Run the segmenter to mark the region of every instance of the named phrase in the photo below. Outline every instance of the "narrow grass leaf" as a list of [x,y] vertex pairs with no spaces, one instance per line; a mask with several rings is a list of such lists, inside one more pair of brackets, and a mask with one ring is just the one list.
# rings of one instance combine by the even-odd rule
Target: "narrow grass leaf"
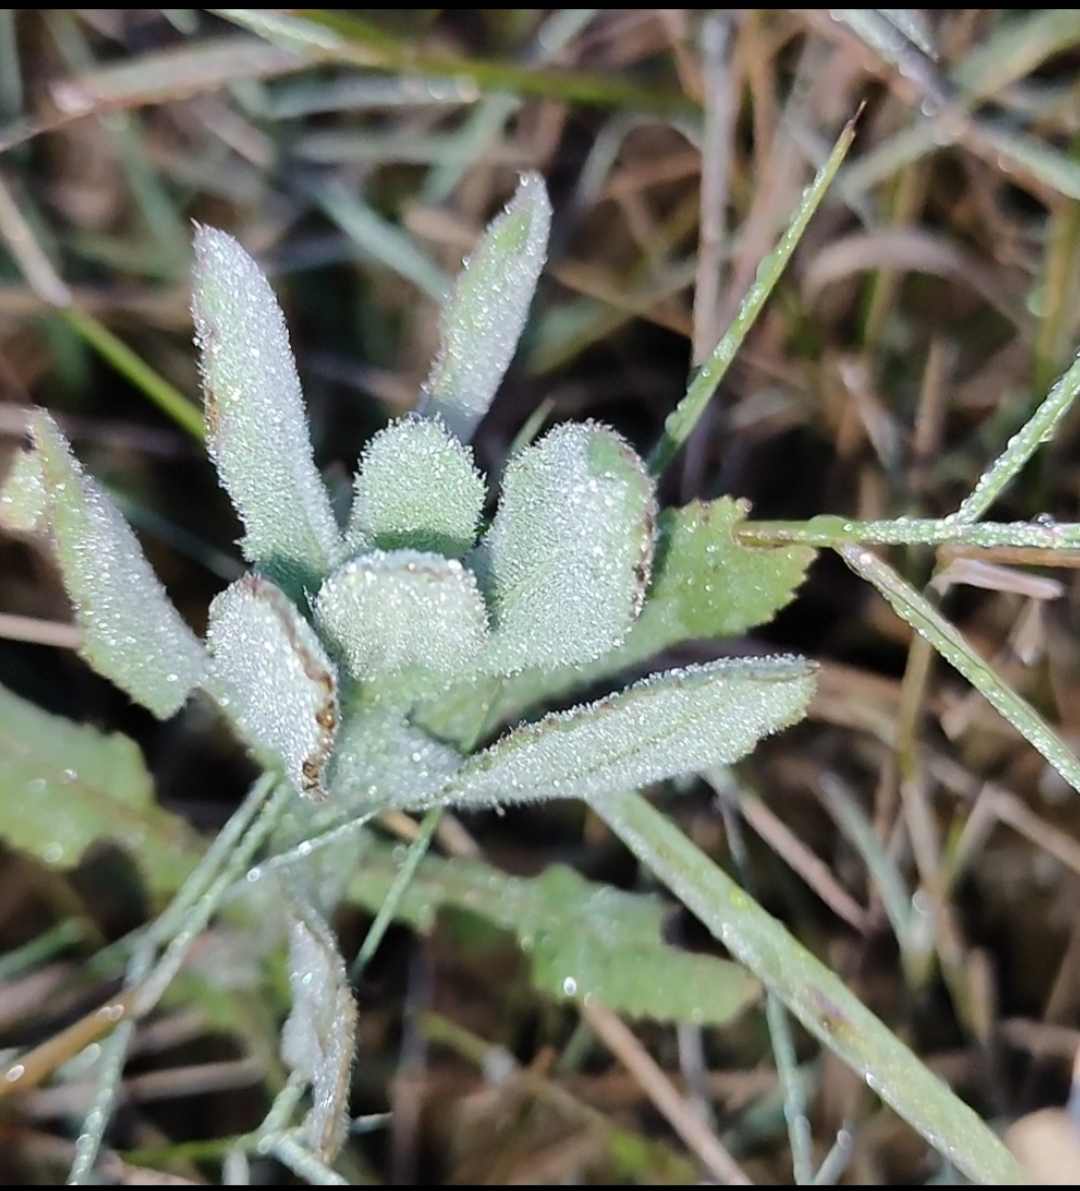
[[795,722],[802,716],[813,691],[813,664],[793,656],[761,659],[728,659],[653,675],[612,696],[549,716],[514,730],[487,749],[469,758],[453,781],[438,795],[447,805],[482,806],[552,798],[591,798],[609,791],[643,785],[740,759],[763,737]]
[[932,604],[871,552],[857,546],[846,545],[839,548],[838,552],[851,569],[868,581],[880,592],[898,614],[932,645],[937,652],[975,687],[986,699],[1043,757],[1075,791],[1080,792],[1080,761],[1073,750],[1028,703],[1013,691]]
[[982,122],[979,126],[978,136],[989,151],[1005,161],[1011,160],[1022,171],[1051,189],[1073,200],[1080,200],[1080,164],[1065,153],[1031,135],[1011,131]]
[[466,263],[443,314],[441,348],[423,390],[422,413],[441,416],[453,433],[466,442],[489,406],[515,352],[545,260],[552,211],[543,180],[537,173],[524,174],[514,198],[491,224]]
[[165,811],[155,801],[152,781],[138,745],[123,735],[105,733],[48,713],[0,686],[0,837],[6,846],[26,852],[52,868],[69,869],[78,864],[88,847],[112,839],[127,849],[152,894],[163,898],[175,893],[203,853],[203,843],[182,819]]
[[849,122],[841,134],[827,160],[817,172],[811,185],[806,189],[786,231],[774,250],[758,267],[753,284],[741,303],[733,321],[691,383],[686,394],[666,420],[662,436],[647,461],[653,475],[661,475],[684,444],[716,391],[737,351],[772,291],[843,161],[855,135],[854,122]]
[[283,592],[267,579],[249,572],[216,597],[210,607],[207,641],[212,661],[208,689],[230,719],[240,727],[263,762],[283,772],[297,790],[310,797],[321,798],[324,793],[323,776],[338,729],[337,676],[317,636]]
[[18,461],[0,493],[0,522],[12,528],[35,529],[48,525],[64,581],[83,635],[80,652],[95,669],[160,718],[174,714],[203,677],[206,664],[205,648],[179,615],[147,561],[131,528],[96,482],[86,475],[50,414],[40,410],[31,415],[34,452]]
[[484,480],[474,465],[471,450],[450,434],[439,418],[423,419],[411,416],[394,422],[371,439],[363,451],[355,484],[355,496],[346,537],[350,553],[372,547],[384,550],[408,549],[432,552],[448,558],[462,558],[474,545],[486,494]]
[[613,431],[588,423],[559,425],[537,444],[520,452],[508,464],[496,518],[476,553],[475,565],[494,617],[489,669],[494,673],[510,673],[529,667],[549,668],[590,662],[620,644],[641,610],[650,573],[655,521],[655,490],[638,456]]
[[907,1046],[852,994],[846,985],[800,943],[674,825],[641,796],[629,791],[591,800],[592,807],[644,866],[657,876],[735,957],[748,966],[819,1040],[863,1077],[868,1085],[941,1154],[972,1180],[994,1185],[1009,1185],[1027,1182],[1008,1150],[976,1113],[925,1067]]
[[326,576],[341,557],[343,546],[325,488],[314,463],[302,395],[283,314],[267,281],[254,260],[225,232],[198,226],[195,237],[196,264],[193,308],[203,381],[208,445],[215,467],[245,527],[243,554],[294,597]]
[[311,197],[324,212],[357,246],[364,257],[384,266],[411,282],[432,300],[441,303],[449,291],[449,280],[401,226],[386,219],[337,179],[323,181],[305,177],[296,180],[295,185]]

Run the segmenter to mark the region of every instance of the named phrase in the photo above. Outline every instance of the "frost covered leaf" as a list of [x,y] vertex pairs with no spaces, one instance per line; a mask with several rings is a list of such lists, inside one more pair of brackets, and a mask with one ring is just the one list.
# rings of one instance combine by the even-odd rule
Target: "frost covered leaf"
[[497,514],[475,555],[476,568],[493,615],[493,638],[487,667],[494,673],[511,673],[527,667],[547,668],[591,662],[620,643],[640,611],[648,582],[653,546],[655,503],[653,485],[634,451],[614,431],[592,424],[564,423],[511,459],[506,470]]
[[[622,646],[583,666],[566,665],[551,671],[529,670],[504,680],[492,713],[493,720],[509,723],[521,718],[530,708],[561,699],[574,690],[603,681],[658,654],[662,650],[687,641],[730,638],[768,621],[793,598],[817,552],[806,546],[748,547],[737,542],[732,529],[746,517],[747,502],[724,497],[708,503],[696,502],[660,513],[651,582],[643,609]],[[463,685],[448,694],[445,709],[439,708],[428,718],[442,732],[441,719],[458,704],[465,705],[470,695]]]
[[393,690],[406,700],[432,688],[432,682],[444,684],[475,660],[487,639],[487,615],[473,575],[456,560],[411,550],[373,551],[347,562],[324,583],[314,602],[315,619],[323,636],[339,650],[354,678],[365,683],[394,677]]
[[346,1139],[351,1070],[355,1056],[357,1012],[343,960],[330,929],[313,905],[295,888],[287,886],[284,901],[288,923],[288,967],[293,1006],[281,1033],[281,1053],[285,1065],[311,1085],[313,1105],[302,1127],[303,1141],[325,1161],[332,1161]]
[[799,545],[763,548],[743,546],[734,539],[732,528],[746,517],[747,503],[724,497],[709,503],[697,502],[661,513],[652,584],[642,614],[633,628],[619,661],[623,666],[649,657],[673,644],[695,639],[732,637],[769,620],[792,599],[816,553],[812,548]]
[[454,780],[439,795],[437,801],[460,806],[486,806],[554,797],[589,799],[737,760],[751,750],[759,739],[800,719],[813,690],[813,664],[798,657],[778,657],[762,659],[727,659],[653,675],[616,694],[518,728],[487,749],[470,757]]
[[355,485],[355,497],[347,533],[350,554],[369,547],[391,550],[407,548],[432,552],[448,558],[460,558],[473,547],[485,497],[485,483],[473,463],[471,450],[454,437],[439,418],[426,419],[410,416],[394,422],[372,438],[363,451]]
[[80,652],[90,665],[161,719],[176,712],[205,674],[206,657],[202,644],[183,621],[151,569],[131,528],[96,482],[86,475],[51,416],[40,409],[30,418],[35,450],[17,462],[2,491],[0,519],[13,528],[50,528],[65,586],[72,600],[76,621],[84,636]]
[[466,442],[489,406],[516,349],[545,259],[552,212],[543,179],[537,173],[524,174],[514,198],[491,224],[465,265],[441,320],[442,344],[423,391],[422,411],[427,415],[440,415],[457,438]]
[[[558,1000],[599,996],[610,1008],[637,1018],[715,1025],[727,1024],[761,993],[758,983],[741,965],[706,955],[692,954],[665,943],[661,932],[667,907],[658,897],[628,893],[586,880],[566,866],[554,865],[532,880],[509,876],[482,863],[427,856],[398,905],[396,917],[421,933],[432,932],[440,912],[447,908],[470,911],[515,934],[531,962],[533,983]],[[349,881],[348,895],[375,914],[383,904],[401,866],[392,846],[370,843]]]
[[232,721],[239,726],[264,762],[280,768],[297,789],[315,799],[323,796],[323,773],[334,744],[338,726],[337,674],[316,635],[282,591],[262,576],[246,574],[217,596],[210,606],[207,640],[211,656],[210,691]]
[[29,533],[41,532],[48,528],[50,500],[45,484],[40,453],[36,450],[24,450],[18,454],[0,491],[0,525],[14,532]]
[[0,837],[6,845],[29,853],[51,867],[68,869],[78,864],[87,848],[104,840],[115,840],[127,849],[152,893],[163,898],[175,893],[203,853],[201,841],[182,819],[163,810],[155,801],[153,785],[140,749],[132,740],[50,714],[0,686]]
[[342,556],[342,543],[325,488],[314,464],[302,395],[283,314],[268,283],[255,261],[227,233],[198,225],[195,235],[196,262],[193,307],[197,345],[200,351],[208,447],[221,480],[245,527],[243,554],[294,597],[324,578]]
[[420,805],[430,800],[461,767],[461,754],[409,723],[401,712],[368,708],[359,713],[347,716],[341,730],[330,767],[328,786],[332,801],[337,805],[354,807],[358,814],[376,807]]

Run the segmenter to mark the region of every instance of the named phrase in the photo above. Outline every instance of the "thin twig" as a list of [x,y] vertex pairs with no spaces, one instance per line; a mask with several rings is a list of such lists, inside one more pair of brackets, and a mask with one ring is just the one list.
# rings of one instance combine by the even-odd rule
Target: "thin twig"
[[580,1006],[583,1018],[637,1080],[650,1099],[690,1149],[695,1153],[710,1172],[724,1183],[736,1185],[750,1185],[752,1181],[715,1136],[688,1107],[683,1097],[625,1024],[613,1012],[592,998]]

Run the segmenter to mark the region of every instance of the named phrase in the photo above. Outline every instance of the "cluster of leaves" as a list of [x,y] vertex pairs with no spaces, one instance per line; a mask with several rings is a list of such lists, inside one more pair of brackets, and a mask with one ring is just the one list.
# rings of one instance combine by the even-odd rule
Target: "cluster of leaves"
[[[79,464],[52,418],[41,410],[32,417],[33,447],[20,457],[0,493],[0,519],[10,529],[51,534],[91,664],[158,716],[170,716],[198,689],[211,696],[267,767],[341,821],[390,807],[483,806],[554,797],[597,798],[739,758],[765,735],[800,718],[812,691],[812,666],[798,658],[714,662],[656,674],[605,698],[511,728],[480,752],[473,748],[514,710],[640,659],[675,641],[765,619],[791,595],[809,551],[748,551],[732,545],[729,525],[741,512],[733,502],[666,515],[658,534],[655,483],[638,455],[614,432],[597,424],[563,424],[510,458],[495,513],[481,533],[488,490],[466,443],[486,410],[515,349],[545,256],[551,209],[540,176],[528,175],[472,256],[445,308],[441,351],[425,386],[419,413],[397,420],[372,439],[360,460],[348,524],[339,526],[310,451],[302,396],[282,312],[256,263],[224,232],[197,229],[194,314],[202,365],[208,443],[215,465],[244,525],[243,552],[253,568],[212,601],[205,645],[185,625],[152,572],[127,524]],[[325,894],[297,880],[284,891],[295,1004],[282,1041],[287,1063],[316,1089],[307,1142],[330,1156],[342,1142],[341,1110],[352,1046],[344,968],[325,922]],[[742,609],[734,586],[717,600],[712,584],[732,556],[750,603]]]

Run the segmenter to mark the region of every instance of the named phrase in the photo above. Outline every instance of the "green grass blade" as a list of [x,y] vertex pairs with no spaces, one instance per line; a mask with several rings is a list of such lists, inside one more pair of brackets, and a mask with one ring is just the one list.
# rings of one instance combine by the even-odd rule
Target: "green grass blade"
[[840,979],[800,944],[666,818],[639,795],[631,792],[594,800],[590,805],[640,861],[649,868],[706,925],[713,935],[765,983],[801,1021],[806,1028],[864,1078],[869,1086],[939,1152],[973,1180],[989,1184],[1020,1184],[1027,1181],[1012,1156],[981,1119],[944,1084],[893,1033],[850,992]]
[[853,546],[843,546],[838,551],[850,568],[872,584],[884,597],[898,614],[932,645],[937,652],[966,678],[987,700],[1057,771],[1074,790],[1080,791],[1080,761],[1064,741],[1038,714],[1031,706],[1011,689],[976,652],[957,630],[933,606],[872,552]]
[[774,250],[762,263],[732,322],[709,358],[697,373],[686,394],[666,420],[662,436],[648,459],[649,470],[655,475],[661,475],[687,439],[716,391],[733,359],[772,291],[849,150],[855,135],[855,121],[850,121],[843,130],[827,160],[818,171],[811,186],[806,190],[787,230]]
[[79,337],[193,438],[202,442],[205,435],[202,409],[187,398],[177,389],[163,378],[92,315],[72,307],[58,312]]
[[383,70],[430,78],[468,80],[475,88],[544,97],[565,102],[647,112],[659,117],[694,116],[699,112],[696,102],[675,90],[643,87],[624,77],[593,72],[538,68],[511,62],[426,51],[351,14],[332,10],[307,10],[302,18],[277,10],[209,10],[290,50],[314,52],[376,70]]

